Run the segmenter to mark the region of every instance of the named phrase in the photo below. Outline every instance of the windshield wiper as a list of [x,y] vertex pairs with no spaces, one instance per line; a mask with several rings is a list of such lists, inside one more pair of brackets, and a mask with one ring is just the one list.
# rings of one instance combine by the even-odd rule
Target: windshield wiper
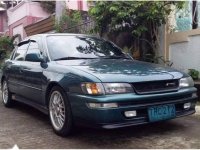
[[126,59],[130,59],[130,58],[123,56],[102,56],[100,57],[90,58],[88,58],[84,57],[86,58],[82,57],[65,57],[54,59],[54,61],[63,60],[70,60],[83,59],[96,59],[100,58],[107,59],[122,59],[120,58]]
[[94,59],[96,58],[91,58],[77,57],[64,57],[60,58],[54,59],[54,61],[63,60],[70,60],[83,59]]
[[130,59],[130,58],[123,56],[102,56],[99,58],[108,59],[122,59],[120,58],[126,59]]

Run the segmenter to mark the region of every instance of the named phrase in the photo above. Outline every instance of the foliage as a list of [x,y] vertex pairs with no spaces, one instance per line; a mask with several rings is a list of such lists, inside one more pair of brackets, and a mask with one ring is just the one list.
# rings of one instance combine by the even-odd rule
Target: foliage
[[1,63],[7,58],[8,58],[10,54],[14,47],[13,42],[15,38],[16,37],[9,38],[11,37],[3,36],[1,37],[0,38],[0,65],[1,67]]
[[58,22],[58,20],[56,21],[55,28],[56,32],[60,33],[69,32],[77,32],[74,30],[78,30],[77,28],[73,28],[73,30],[67,30],[66,32],[66,28],[67,29],[74,27],[80,23],[81,21],[81,15],[80,11],[74,10],[69,10],[71,11],[63,12],[63,13],[59,20]]
[[14,42],[11,40],[13,39],[6,36],[2,36],[4,37],[0,37],[0,59],[4,59],[7,55],[9,52],[13,50],[14,46],[12,42]]
[[[141,55],[143,57],[145,57],[145,54],[148,53],[154,54],[155,50],[159,43],[158,31],[158,27],[167,22],[167,19],[172,10],[170,5],[175,5],[179,9],[183,7],[184,1],[96,1],[96,5],[90,8],[89,13],[95,21],[96,25],[92,32],[100,33],[98,34],[102,37],[105,33],[108,34],[119,34],[123,32],[131,33],[132,37],[140,41]],[[148,43],[151,43],[152,46],[150,48]],[[143,39],[143,41],[140,40]]]
[[146,60],[144,61],[155,63],[157,64],[161,63],[159,64],[164,64],[165,66],[172,67],[173,64],[174,63],[168,60],[165,60],[163,56],[154,56],[150,54],[146,54]]
[[161,1],[98,1],[95,6],[90,9],[89,11],[96,21],[97,22],[95,30],[101,33],[107,31],[121,31],[126,30],[131,31],[132,34],[136,36],[140,36],[143,32],[147,31],[149,26],[159,26],[162,24],[166,23],[167,16],[171,13],[171,9],[168,5],[172,4],[176,5],[178,8],[182,8],[183,2]]
[[46,12],[51,13],[51,14],[55,12],[55,9],[56,1],[40,1],[40,4],[41,6]]
[[189,73],[188,73],[194,80],[198,80],[199,78],[199,71],[198,71],[194,69],[189,69]]

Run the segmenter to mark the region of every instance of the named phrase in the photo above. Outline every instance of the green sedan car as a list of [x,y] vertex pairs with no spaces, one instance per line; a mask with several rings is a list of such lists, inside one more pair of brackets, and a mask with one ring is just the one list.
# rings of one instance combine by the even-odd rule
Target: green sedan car
[[154,122],[171,119],[188,115],[195,113],[195,107],[197,99],[196,90],[192,79],[189,75],[171,68],[167,68],[159,65],[134,60],[126,54],[118,47],[109,41],[94,36],[75,34],[39,34],[27,38],[18,44],[9,59],[5,61],[1,80],[2,90],[2,97],[4,105],[8,107],[14,106],[16,100],[32,106],[49,115],[50,120],[54,131],[59,135],[64,136],[69,135],[76,125],[81,125],[99,128],[110,129],[130,126]]

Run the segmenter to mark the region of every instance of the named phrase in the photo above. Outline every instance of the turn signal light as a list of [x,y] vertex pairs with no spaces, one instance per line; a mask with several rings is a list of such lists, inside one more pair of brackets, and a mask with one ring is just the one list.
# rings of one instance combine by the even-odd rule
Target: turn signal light
[[100,83],[84,83],[80,85],[82,86],[81,87],[84,93],[86,94],[95,95],[99,95],[104,94],[104,90],[102,84]]
[[103,109],[110,108],[117,108],[118,106],[118,104],[116,103],[88,103],[88,106],[91,108],[105,108]]

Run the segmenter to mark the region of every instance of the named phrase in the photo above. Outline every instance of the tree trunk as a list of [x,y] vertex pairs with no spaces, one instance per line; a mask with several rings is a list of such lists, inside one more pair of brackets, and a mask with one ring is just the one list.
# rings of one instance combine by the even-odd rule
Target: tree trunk
[[198,12],[197,1],[192,1],[192,29],[194,29],[198,28]]

